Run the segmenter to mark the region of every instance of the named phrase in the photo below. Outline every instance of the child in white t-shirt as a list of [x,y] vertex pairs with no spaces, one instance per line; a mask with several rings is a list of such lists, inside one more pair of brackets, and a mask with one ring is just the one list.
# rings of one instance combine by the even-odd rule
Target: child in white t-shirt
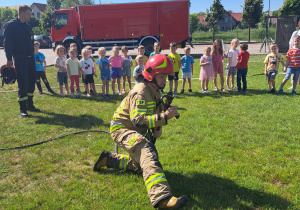
[[226,90],[230,90],[229,81],[230,76],[231,78],[231,89],[236,89],[234,86],[234,82],[235,76],[237,71],[236,66],[238,62],[237,57],[239,53],[239,51],[237,48],[239,44],[239,40],[235,38],[231,42],[231,48],[228,54],[228,63],[226,67],[226,71],[227,75],[226,80],[227,87]]

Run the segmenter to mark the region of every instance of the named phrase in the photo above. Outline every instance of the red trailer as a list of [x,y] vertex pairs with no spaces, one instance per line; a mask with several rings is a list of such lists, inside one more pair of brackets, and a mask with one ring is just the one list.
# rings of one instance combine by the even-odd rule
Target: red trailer
[[153,45],[156,41],[160,42],[162,49],[168,49],[171,42],[177,43],[180,47],[184,47],[186,42],[190,42],[189,23],[189,8],[190,4],[189,0],[175,0],[171,1],[148,2],[136,3],[112,4],[99,5],[79,6],[74,8],[58,10],[53,12],[53,17],[51,31],[51,38],[54,48],[59,44],[64,45],[68,50],[70,43],[75,42],[80,50],[86,45],[91,45],[94,50],[100,47],[112,48],[115,45],[121,46],[126,45],[129,49],[138,47],[138,45],[145,45],[147,55],[153,51]]

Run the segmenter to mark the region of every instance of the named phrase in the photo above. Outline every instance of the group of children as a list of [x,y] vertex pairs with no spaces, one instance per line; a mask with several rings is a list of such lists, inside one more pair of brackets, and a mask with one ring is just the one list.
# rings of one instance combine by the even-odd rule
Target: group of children
[[[103,47],[98,48],[99,58],[96,63],[92,55],[92,46],[87,46],[81,51],[82,59],[77,55],[77,44],[71,43],[68,55],[66,57],[66,49],[61,45],[57,46],[55,51],[56,57],[54,65],[57,69],[57,80],[59,83],[60,95],[65,96],[63,89],[64,84],[67,93],[71,98],[75,98],[74,83],[76,86],[77,97],[82,97],[79,84],[80,76],[84,84],[85,92],[88,98],[92,94],[99,95],[96,90],[93,76],[97,77],[96,65],[100,69],[102,84],[102,96],[105,98],[112,97],[109,94],[109,81],[112,81],[112,90],[114,95],[121,95],[125,93],[126,80],[131,91],[131,68],[133,65],[132,57],[128,55],[128,50],[126,46],[121,47],[122,56],[119,55],[119,49],[117,46],[113,47],[111,56],[106,59],[106,49]],[[231,41],[231,47],[226,56],[220,40],[215,40],[212,47],[205,48],[204,53],[200,60],[200,76],[202,92],[207,93],[211,92],[208,88],[209,80],[213,80],[215,92],[219,90],[217,82],[217,75],[219,74],[221,86],[220,91],[236,90],[235,93],[247,92],[247,82],[246,78],[248,69],[248,62],[250,54],[247,52],[248,46],[246,43],[240,45],[240,51],[238,50],[239,42],[238,38]],[[278,53],[278,48],[275,43],[270,45],[271,53],[266,56],[265,61],[265,73],[268,83],[269,93],[275,93],[275,78],[278,73],[279,63],[283,65],[283,71],[287,73],[280,86],[279,93],[283,94],[283,87],[293,73],[293,79],[292,94],[296,94],[295,90],[299,76],[300,68],[300,36],[294,36],[294,47],[287,52],[287,57],[286,65],[283,61],[283,56]],[[170,49],[171,53],[168,56],[173,64],[175,75],[168,75],[170,93],[177,94],[179,73],[182,68],[182,85],[180,93],[184,93],[186,78],[188,81],[188,91],[192,93],[191,80],[194,72],[193,65],[195,63],[193,58],[190,54],[190,47],[184,47],[184,56],[181,57],[177,52],[177,43],[170,43]],[[40,79],[42,79],[49,92],[54,93],[49,84],[46,77],[46,65],[45,56],[39,52],[39,42],[34,42],[37,75],[36,76],[36,83],[40,93],[42,93]],[[148,59],[144,54],[145,50],[143,46],[138,46],[138,55],[135,60],[135,67],[133,73],[136,83],[143,82],[142,72]],[[223,60],[227,55],[228,61],[226,68],[226,89],[224,86],[224,81]],[[154,42],[154,52],[150,54],[149,58],[156,54],[160,54],[160,43]],[[234,86],[235,76],[236,74],[237,88]],[[68,79],[70,79],[70,91],[69,93]],[[121,90],[121,78],[123,78],[122,91]],[[117,83],[117,92],[114,84]],[[173,80],[174,82],[174,93],[173,90]],[[243,89],[241,83],[241,79],[243,83]]]

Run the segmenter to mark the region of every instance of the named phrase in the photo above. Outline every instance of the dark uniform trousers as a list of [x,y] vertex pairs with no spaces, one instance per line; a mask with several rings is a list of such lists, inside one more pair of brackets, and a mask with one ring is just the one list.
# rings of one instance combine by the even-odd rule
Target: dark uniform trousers
[[35,67],[35,60],[33,56],[16,55],[12,58],[14,58],[14,62],[15,68],[17,72],[18,92],[18,95],[19,101],[26,101],[28,98],[28,96],[31,97],[33,96],[33,93],[35,89],[36,72]]
[[121,147],[125,149],[130,155],[126,155],[111,153],[107,161],[107,167],[110,168],[121,169],[129,171],[142,171],[145,184],[151,202],[154,207],[157,207],[157,204],[163,199],[172,195],[170,187],[164,174],[162,166],[158,159],[158,154],[155,145],[151,142],[145,137],[139,133],[133,130],[123,128],[111,132],[112,139]]

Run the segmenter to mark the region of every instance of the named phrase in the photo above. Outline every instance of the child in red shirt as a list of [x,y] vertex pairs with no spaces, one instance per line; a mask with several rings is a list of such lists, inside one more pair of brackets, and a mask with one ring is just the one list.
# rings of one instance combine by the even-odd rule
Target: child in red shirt
[[[248,68],[247,64],[250,56],[249,52],[247,52],[248,48],[248,45],[244,43],[240,45],[240,51],[237,57],[238,62],[236,66],[237,70],[237,83],[238,91],[234,92],[237,93],[246,92],[247,88],[247,83],[246,79]],[[243,90],[241,87],[241,80],[242,78],[243,86]]]

